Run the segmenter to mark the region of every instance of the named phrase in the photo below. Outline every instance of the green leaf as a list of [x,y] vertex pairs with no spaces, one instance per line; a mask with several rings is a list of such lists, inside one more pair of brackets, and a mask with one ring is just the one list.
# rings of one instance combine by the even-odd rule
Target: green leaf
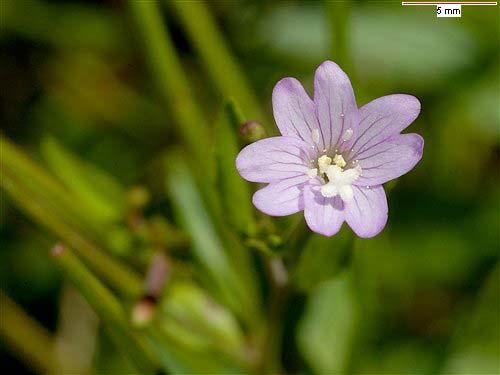
[[190,87],[188,79],[171,37],[162,20],[160,5],[154,1],[141,1],[129,0],[127,3],[135,25],[145,57],[145,61],[148,65],[154,82],[163,105],[170,109],[177,124],[176,128],[187,146],[192,157],[197,164],[201,174],[210,175],[213,171],[213,161],[207,153],[210,143],[210,135],[207,124],[208,122],[197,104]]
[[[161,327],[151,327],[148,331],[152,338],[152,342],[156,349],[157,354],[164,367],[174,374],[199,374],[203,373],[214,374],[244,374],[248,372],[240,367],[236,366],[225,358],[218,356],[213,352],[196,350],[191,347],[192,343],[179,343],[179,339],[190,333],[189,330],[175,330],[173,325],[168,328],[170,332],[166,333]],[[165,337],[174,335],[176,340],[171,337]]]
[[135,273],[126,266],[114,260],[100,250],[95,244],[95,240],[102,236],[104,229],[98,225],[88,213],[82,210],[76,198],[55,180],[45,171],[31,160],[25,153],[4,137],[0,135],[0,147],[2,151],[1,165],[2,175],[0,186],[20,209],[37,222],[48,229],[56,236],[75,249],[91,268],[123,294],[129,296],[136,296],[142,289],[141,282]]
[[75,194],[81,205],[87,208],[96,219],[106,223],[116,221],[121,218],[124,212],[126,202],[124,189],[113,177],[91,164],[80,159],[66,150],[54,137],[47,137],[42,142],[42,152],[50,167],[63,183]]
[[182,26],[185,30],[190,41],[196,49],[204,63],[203,66],[208,72],[215,85],[224,97],[234,97],[252,117],[254,119],[265,120],[259,105],[258,101],[239,66],[237,62],[234,58],[209,8],[204,1],[168,1],[168,4],[174,7]]
[[54,345],[55,341],[49,332],[41,325],[33,319],[1,290],[0,291],[1,320],[0,329],[0,334],[2,341],[10,347],[19,356],[40,373],[52,373],[56,368]]
[[206,337],[210,344],[221,349],[228,348],[235,350],[241,349],[243,342],[243,334],[237,322],[229,312],[209,298],[204,292],[191,281],[177,281],[169,285],[167,290],[162,300],[162,309],[171,317],[183,323],[193,331],[193,334],[202,335]]
[[85,298],[89,304],[100,318],[106,323],[105,327],[108,329],[112,337],[119,348],[124,351],[142,373],[153,373],[156,366],[156,359],[153,353],[153,349],[145,338],[132,328],[130,323],[121,304],[116,298],[80,261],[70,250],[61,245],[57,245],[52,249],[52,254],[54,258],[61,267],[66,275]]
[[[229,368],[239,373],[245,368],[251,367],[246,349],[246,343],[243,333],[234,316],[227,310],[217,304],[199,287],[191,281],[179,279],[170,282],[161,302],[161,313],[165,318],[158,322],[161,329],[174,343],[176,348],[182,347],[194,356],[183,365],[189,367],[180,372],[207,372],[206,368],[212,368],[215,373],[228,372]],[[209,367],[204,368],[202,364]]]
[[335,236],[329,237],[313,234],[301,252],[293,276],[294,283],[302,290],[306,292],[313,289],[319,283],[329,279],[338,274],[346,263],[350,261],[353,249],[353,235],[349,228],[348,229],[345,224],[341,231]]
[[341,278],[336,278],[319,285],[310,297],[305,314],[298,327],[297,339],[299,348],[310,367],[318,374],[345,374],[349,364],[356,326],[358,312],[355,302],[351,277],[347,274],[343,274]]
[[498,313],[499,309],[499,285],[500,269],[498,262],[486,279],[474,306],[466,306],[463,312],[462,318],[457,327],[450,345],[450,354],[441,369],[440,374],[498,374],[500,370],[499,356],[500,346],[499,338],[500,324]]
[[257,301],[253,298],[252,285],[247,286],[245,275],[237,271],[230,260],[227,251],[224,247],[224,242],[218,234],[215,222],[211,218],[200,193],[190,172],[188,164],[177,154],[171,154],[166,158],[168,174],[166,183],[178,220],[191,237],[192,243],[192,252],[203,271],[201,277],[205,277],[215,296],[224,304],[228,306],[246,321],[256,320],[256,307]]
[[239,125],[244,121],[233,101],[228,101],[219,115],[215,128],[215,156],[217,172],[216,177],[216,186],[220,196],[223,212],[226,214],[225,221],[240,232],[251,234],[255,232],[255,227],[254,210],[252,204],[250,186],[240,176],[236,169],[235,163],[236,157],[239,151],[238,144],[237,133]]

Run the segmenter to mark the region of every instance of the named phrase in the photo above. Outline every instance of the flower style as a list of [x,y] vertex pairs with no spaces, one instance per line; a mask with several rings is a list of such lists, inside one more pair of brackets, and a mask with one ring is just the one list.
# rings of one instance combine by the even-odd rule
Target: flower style
[[368,238],[377,235],[386,225],[388,213],[387,199],[382,184],[409,172],[422,157],[424,140],[418,134],[399,134],[416,119],[420,111],[420,104],[417,98],[409,95],[398,94],[379,97],[358,109],[349,77],[334,62],[325,61],[316,70],[314,84],[314,101],[310,98],[296,78],[285,78],[279,81],[274,89],[272,98],[275,121],[282,135],[260,140],[245,147],[236,158],[236,166],[241,176],[249,181],[269,184],[254,194],[253,203],[261,211],[272,216],[286,216],[303,210],[306,222],[311,230],[326,236],[337,234],[345,220],[358,236]]

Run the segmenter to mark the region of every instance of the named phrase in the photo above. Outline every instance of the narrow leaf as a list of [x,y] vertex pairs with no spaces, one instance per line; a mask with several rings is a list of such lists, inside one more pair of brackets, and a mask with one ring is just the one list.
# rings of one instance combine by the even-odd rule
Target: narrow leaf
[[356,326],[357,310],[353,294],[351,277],[345,273],[342,277],[333,279],[318,286],[309,299],[305,314],[298,328],[297,338],[299,348],[311,368],[318,374],[345,374],[349,365],[350,355],[352,348]]
[[152,353],[152,349],[147,341],[136,332],[132,328],[120,303],[115,297],[79,260],[70,250],[61,245],[57,245],[52,249],[52,254],[54,258],[64,271],[66,275],[85,298],[89,304],[104,322],[116,344],[120,349],[124,351],[142,373],[153,373],[155,369],[155,365],[156,359]]
[[237,132],[239,126],[243,121],[241,116],[233,101],[226,103],[218,118],[215,129],[215,155],[217,171],[216,178],[217,190],[220,194],[223,212],[226,214],[225,218],[227,223],[241,233],[245,233],[252,234],[255,230],[254,210],[251,203],[251,194],[249,184],[244,181],[239,175],[236,169],[235,164],[236,157],[239,151],[238,147]]
[[179,155],[172,154],[166,160],[168,173],[167,182],[167,188],[172,200],[179,221],[191,237],[193,254],[201,267],[207,280],[212,287],[212,291],[222,303],[228,306],[241,317],[248,321],[255,319],[255,301],[249,298],[242,277],[232,266],[227,253],[224,249],[223,241],[217,233],[215,225],[211,220],[188,166]]
[[125,192],[123,188],[113,177],[91,164],[84,161],[73,155],[52,137],[46,137],[42,143],[42,151],[44,156],[52,170],[59,178],[75,195],[79,200],[80,204],[86,207],[98,220],[102,220],[105,223],[118,220],[123,214],[125,207]]
[[17,355],[27,362],[29,366],[41,373],[50,373],[55,370],[54,341],[50,334],[39,324],[29,316],[13,301],[0,289],[0,300],[1,314],[0,335],[5,342],[13,351]]
[[75,249],[91,268],[124,295],[135,297],[142,289],[141,282],[133,271],[104,253],[95,244],[95,239],[103,228],[97,228],[79,207],[75,198],[62,186],[13,144],[4,137],[0,137],[0,145],[2,152],[1,164],[2,176],[0,180],[0,186],[20,209],[43,226],[47,228],[56,236],[60,238]]
[[187,35],[193,45],[197,50],[212,80],[223,96],[230,97],[234,97],[245,109],[253,119],[257,119],[261,121],[265,120],[259,106],[258,101],[253,92],[237,62],[233,56],[207,5],[202,1],[169,1],[168,4],[174,7],[182,25],[187,33]]

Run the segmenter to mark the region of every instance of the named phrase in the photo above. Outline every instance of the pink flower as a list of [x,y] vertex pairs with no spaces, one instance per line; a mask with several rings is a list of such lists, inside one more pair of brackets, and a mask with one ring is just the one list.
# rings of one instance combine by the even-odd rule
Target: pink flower
[[239,154],[236,160],[236,166],[241,176],[249,181],[269,184],[254,194],[253,203],[260,211],[273,216],[286,216],[303,210],[306,221],[310,229],[327,237],[337,233],[345,220],[358,236],[368,238],[377,235],[386,225],[388,213],[387,199],[382,184],[409,172],[422,157],[424,140],[419,134],[399,134],[415,120],[420,111],[420,104],[417,98],[409,95],[397,94],[380,97],[358,109],[350,80],[337,64],[327,60],[316,69],[314,85],[314,101],[310,98],[298,80],[291,78],[285,78],[278,82],[273,91],[273,109],[275,120],[282,136],[263,139],[247,146]]

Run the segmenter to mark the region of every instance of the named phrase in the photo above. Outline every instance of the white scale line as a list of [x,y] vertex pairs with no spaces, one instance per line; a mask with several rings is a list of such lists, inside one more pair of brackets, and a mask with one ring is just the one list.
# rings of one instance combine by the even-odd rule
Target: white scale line
[[413,2],[409,1],[411,2],[402,2],[403,7],[404,6],[428,6],[449,5],[454,5],[475,6],[495,6],[499,3],[497,2],[444,2]]

